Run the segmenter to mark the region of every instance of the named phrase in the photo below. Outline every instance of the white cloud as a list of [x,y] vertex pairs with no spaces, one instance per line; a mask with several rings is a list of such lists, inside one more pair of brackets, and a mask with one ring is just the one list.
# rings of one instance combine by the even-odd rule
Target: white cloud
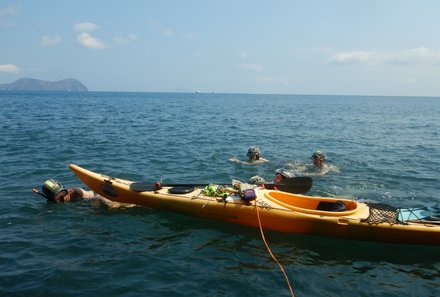
[[90,32],[95,30],[99,27],[95,24],[90,22],[84,22],[82,23],[78,23],[73,26],[73,29],[77,32]]
[[77,36],[77,41],[83,46],[87,48],[96,49],[101,49],[105,48],[105,44],[98,39],[94,37],[87,33],[82,33]]
[[370,63],[373,61],[377,61],[380,56],[378,53],[375,53],[363,51],[356,51],[354,52],[341,52],[336,54],[331,57],[329,62],[332,63],[336,64],[355,63]]
[[10,64],[0,64],[0,72],[13,73],[18,73],[20,70],[17,66]]
[[337,53],[330,58],[329,63],[334,64],[353,64],[353,63],[370,65],[393,64],[409,65],[410,64],[440,64],[440,51],[422,47],[418,48],[393,52],[381,51],[361,51],[343,52]]
[[116,45],[123,45],[127,44],[132,41],[134,41],[138,39],[138,36],[134,34],[131,34],[126,37],[114,37],[113,40],[113,44]]
[[260,72],[264,70],[264,67],[262,65],[258,64],[242,64],[238,67],[241,69],[253,71]]
[[246,52],[243,51],[239,53],[239,57],[243,59],[246,59],[248,56],[247,52]]
[[44,46],[53,46],[58,44],[62,42],[62,38],[61,37],[57,35],[58,36],[45,36],[41,38],[41,44]]

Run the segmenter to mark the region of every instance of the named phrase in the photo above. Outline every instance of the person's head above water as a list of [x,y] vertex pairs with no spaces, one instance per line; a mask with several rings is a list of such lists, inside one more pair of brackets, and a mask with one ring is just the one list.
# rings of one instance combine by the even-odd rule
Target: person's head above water
[[64,202],[74,201],[82,199],[82,192],[74,188],[66,188],[59,182],[53,179],[50,179],[45,181],[42,187],[42,195],[49,201],[57,203]]
[[253,146],[248,149],[247,156],[250,162],[251,161],[258,160],[260,159],[260,155],[261,153],[259,148],[255,146]]
[[266,182],[264,178],[259,176],[255,176],[251,177],[248,181],[249,184],[253,184],[258,185],[264,184]]
[[43,196],[44,196],[50,201],[54,201],[55,197],[59,196],[63,193],[67,191],[67,190],[61,183],[56,180],[52,179],[47,179],[42,186],[42,190]]
[[276,183],[281,183],[284,179],[289,178],[295,177],[294,176],[293,174],[289,172],[284,169],[278,169],[275,174],[274,181]]
[[318,150],[316,151],[315,151],[311,157],[311,159],[314,165],[318,167],[322,167],[327,159],[326,154],[323,152]]

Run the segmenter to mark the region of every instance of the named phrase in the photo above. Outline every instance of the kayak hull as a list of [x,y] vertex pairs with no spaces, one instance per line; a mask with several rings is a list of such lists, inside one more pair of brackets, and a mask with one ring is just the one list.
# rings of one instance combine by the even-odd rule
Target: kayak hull
[[[158,190],[139,192],[131,190],[130,185],[134,182],[93,172],[71,163],[70,168],[84,184],[97,193],[112,201],[123,203],[134,204],[150,208],[166,210],[187,215],[237,224],[253,227],[261,226],[264,230],[325,236],[349,239],[409,244],[432,245],[440,245],[440,225],[433,223],[425,223],[411,222],[395,224],[386,222],[373,224],[364,221],[370,214],[370,208],[367,204],[359,202],[353,200],[306,196],[278,191],[258,189],[257,200],[247,203],[240,199],[236,199],[231,202],[219,201],[214,197],[203,196],[202,188],[196,188],[192,193],[178,194],[168,193],[169,187],[164,187]],[[338,203],[343,205],[346,209],[337,211],[327,210],[318,210],[320,203],[330,205]]]

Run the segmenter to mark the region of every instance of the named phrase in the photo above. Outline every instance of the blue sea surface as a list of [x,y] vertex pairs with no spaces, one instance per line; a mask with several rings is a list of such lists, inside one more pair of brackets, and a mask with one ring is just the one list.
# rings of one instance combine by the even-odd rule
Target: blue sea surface
[[[294,161],[310,162],[310,156],[316,148],[327,152],[328,163],[339,169],[322,176],[315,176],[311,195],[335,196],[402,207],[439,206],[440,174],[440,98],[341,96],[92,92],[79,93],[37,92],[0,92],[0,243],[0,296],[290,296],[282,274],[267,252],[257,229],[189,217],[168,212],[138,207],[113,209],[96,200],[65,204],[51,204],[30,191],[49,178],[55,178],[67,186],[84,186],[67,167],[71,162],[94,171],[131,180],[188,183],[228,182],[233,178],[245,180],[256,174],[271,181],[277,168]],[[399,245],[267,232],[266,239],[289,276],[296,296],[440,296],[440,247]],[[253,145],[259,146],[268,163],[257,166],[248,166],[228,162],[230,156],[245,160],[247,149]]]

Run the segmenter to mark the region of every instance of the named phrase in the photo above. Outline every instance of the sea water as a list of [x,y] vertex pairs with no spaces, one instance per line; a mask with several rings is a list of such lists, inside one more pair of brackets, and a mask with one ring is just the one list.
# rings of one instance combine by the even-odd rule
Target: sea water
[[[257,229],[249,228],[138,207],[113,209],[98,201],[85,201],[67,204],[53,204],[32,193],[32,187],[39,187],[47,178],[55,178],[67,186],[84,186],[67,167],[71,162],[95,171],[135,181],[190,183],[228,182],[233,179],[246,180],[255,174],[271,181],[277,169],[299,162],[309,163],[312,152],[318,149],[327,152],[328,164],[336,168],[324,175],[313,176],[314,184],[309,194],[340,197],[404,207],[439,207],[440,153],[440,98],[288,95],[142,93],[86,92],[82,93],[32,92],[0,92],[0,243],[0,296],[290,296],[282,274],[267,252]],[[302,235],[289,235],[267,232],[266,238],[275,255],[285,268],[297,296],[440,296],[440,248],[363,242]],[[260,147],[263,157],[271,161],[256,167],[228,162],[232,156],[245,161],[247,149],[254,145]]]

